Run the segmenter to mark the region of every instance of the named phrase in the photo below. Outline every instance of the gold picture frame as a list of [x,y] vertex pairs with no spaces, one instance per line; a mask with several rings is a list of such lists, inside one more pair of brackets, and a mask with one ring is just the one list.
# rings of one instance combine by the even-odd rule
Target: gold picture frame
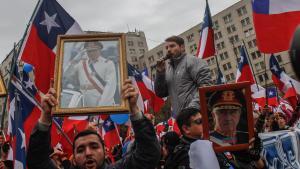
[[7,95],[7,91],[3,77],[1,73],[0,74],[0,97],[6,97]]
[[125,33],[104,33],[102,34],[68,35],[62,35],[58,37],[58,44],[55,67],[55,74],[54,87],[57,92],[58,105],[54,107],[53,115],[57,116],[76,115],[82,115],[124,113],[128,113],[129,109],[128,101],[121,98],[121,86],[128,77],[125,44]]

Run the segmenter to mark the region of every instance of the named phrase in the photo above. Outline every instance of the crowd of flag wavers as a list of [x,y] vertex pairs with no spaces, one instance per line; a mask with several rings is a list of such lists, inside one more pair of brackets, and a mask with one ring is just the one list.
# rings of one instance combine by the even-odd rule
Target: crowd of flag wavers
[[[268,58],[274,86],[264,88],[255,81],[245,45],[241,47],[235,86],[242,84],[249,84],[249,93],[231,88],[232,84],[226,82],[219,67],[216,84],[212,84],[212,78],[205,58],[216,56],[210,10],[207,1],[196,57],[185,52],[184,39],[178,36],[170,36],[164,41],[166,56],[157,61],[155,68],[157,76],[152,80],[128,64],[128,78],[119,87],[119,97],[128,101],[129,111],[128,115],[116,115],[104,114],[92,116],[68,117],[53,117],[53,108],[59,104],[58,93],[53,87],[54,67],[58,35],[84,34],[79,25],[55,0],[39,0],[19,45],[19,51],[15,48],[8,87],[8,93],[3,110],[8,110],[8,129],[3,129],[4,113],[2,119],[2,130],[0,134],[0,169],[144,169],[211,169],[300,168],[300,121],[300,82],[287,75],[280,67],[273,53],[289,50],[294,32],[300,23],[300,1],[290,0],[283,1],[271,0],[252,0],[253,18],[258,48],[262,53],[271,54]],[[199,90],[212,86],[224,86],[219,90],[208,92],[206,100],[199,96]],[[89,53],[94,53],[95,61],[98,62],[99,53],[90,45]],[[107,58],[111,66],[105,66],[112,69],[114,63]],[[94,88],[92,83],[83,90]],[[171,108],[167,110],[165,104],[170,104]],[[164,103],[167,97],[170,103]],[[168,116],[162,120],[163,114]]]

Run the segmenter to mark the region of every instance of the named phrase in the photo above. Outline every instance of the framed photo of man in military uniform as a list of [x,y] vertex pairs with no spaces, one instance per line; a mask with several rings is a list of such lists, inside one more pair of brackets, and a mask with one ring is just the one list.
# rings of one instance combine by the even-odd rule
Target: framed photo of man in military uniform
[[227,151],[233,151],[245,149],[248,149],[249,145],[249,140],[253,137],[254,133],[253,126],[253,120],[252,107],[251,96],[250,83],[246,82],[241,82],[243,83],[227,84],[215,86],[203,87],[199,88],[199,92],[202,116],[203,116],[203,134],[204,138],[209,140],[213,142],[214,149],[218,152]]
[[54,115],[81,115],[88,114],[128,112],[129,109],[127,101],[121,98],[121,86],[127,77],[127,67],[125,45],[125,35],[120,33],[116,34],[110,34],[105,33],[101,34],[75,35],[63,35],[58,37],[58,46],[56,59],[55,76],[55,88],[57,92],[58,104],[54,109]]

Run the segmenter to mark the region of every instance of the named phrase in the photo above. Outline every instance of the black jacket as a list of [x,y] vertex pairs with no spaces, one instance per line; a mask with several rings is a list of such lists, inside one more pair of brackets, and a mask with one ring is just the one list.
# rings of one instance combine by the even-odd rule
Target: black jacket
[[[109,165],[105,164],[99,169],[154,169],[158,163],[160,158],[160,147],[158,141],[156,137],[155,131],[151,122],[143,117],[141,120],[132,121],[132,125],[134,130],[135,135],[136,149],[130,154],[118,161],[113,165]],[[40,127],[42,124],[38,123],[34,129],[30,137],[29,146],[27,154],[27,164],[29,169],[56,169],[56,168],[49,157],[51,149],[51,144],[50,127],[46,127],[49,128],[45,130],[45,126]],[[71,166],[72,169],[77,167]]]
[[178,169],[182,168],[186,169],[190,169],[189,163],[189,157],[188,153],[190,148],[190,144],[195,141],[197,140],[195,139],[193,139],[183,136],[182,137],[179,144],[175,147],[174,151],[167,157],[165,165],[165,169]]

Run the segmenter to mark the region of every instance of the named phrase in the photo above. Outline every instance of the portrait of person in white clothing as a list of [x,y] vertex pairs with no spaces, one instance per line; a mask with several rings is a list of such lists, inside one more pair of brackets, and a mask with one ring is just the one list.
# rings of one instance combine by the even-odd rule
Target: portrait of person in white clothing
[[[65,108],[74,107],[85,107],[108,106],[113,106],[120,103],[120,98],[116,97],[116,92],[120,92],[118,83],[119,77],[119,71],[118,67],[119,61],[118,62],[119,56],[111,56],[114,55],[118,55],[118,41],[87,41],[83,43],[80,51],[72,55],[81,55],[79,56],[69,57],[70,64],[65,68],[62,79],[61,107]],[[102,54],[105,53],[105,56]]]

